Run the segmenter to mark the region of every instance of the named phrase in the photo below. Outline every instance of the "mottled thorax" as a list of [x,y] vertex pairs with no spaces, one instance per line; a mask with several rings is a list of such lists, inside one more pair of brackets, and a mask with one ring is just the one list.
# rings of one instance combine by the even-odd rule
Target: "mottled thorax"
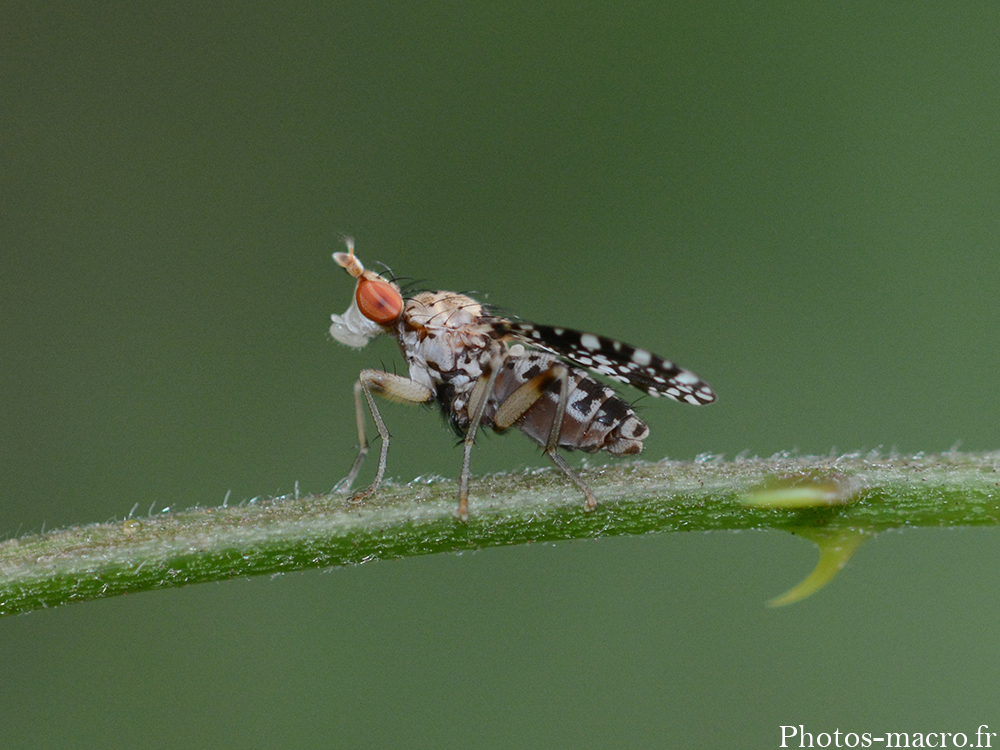
[[457,394],[465,394],[483,373],[489,360],[502,344],[493,335],[481,305],[467,296],[452,292],[422,292],[407,301],[403,315],[397,328],[400,346],[410,368],[410,378],[436,390],[442,384],[447,382]]

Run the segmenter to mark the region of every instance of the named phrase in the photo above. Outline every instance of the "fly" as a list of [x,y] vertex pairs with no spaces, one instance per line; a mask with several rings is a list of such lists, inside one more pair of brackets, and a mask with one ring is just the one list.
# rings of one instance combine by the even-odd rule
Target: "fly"
[[332,315],[331,335],[340,342],[359,349],[380,333],[395,337],[409,366],[409,377],[372,369],[362,369],[354,388],[360,450],[346,478],[338,486],[338,491],[349,493],[369,450],[362,401],[366,402],[382,442],[376,475],[370,487],[351,496],[358,502],[376,493],[384,477],[390,437],[373,396],[408,404],[436,402],[451,425],[463,438],[464,449],[457,516],[467,522],[471,450],[481,425],[500,433],[514,426],[541,445],[546,455],[584,495],[586,511],[596,508],[598,498],[559,452],[559,448],[624,455],[639,454],[649,431],[626,400],[585,372],[589,369],[657,397],[662,396],[697,406],[716,401],[714,390],[698,376],[649,351],[613,339],[565,328],[513,321],[496,315],[468,296],[450,291],[420,292],[405,300],[396,282],[365,268],[354,252],[353,239],[345,238],[348,252],[334,253],[333,259],[357,280],[353,301],[344,315]]

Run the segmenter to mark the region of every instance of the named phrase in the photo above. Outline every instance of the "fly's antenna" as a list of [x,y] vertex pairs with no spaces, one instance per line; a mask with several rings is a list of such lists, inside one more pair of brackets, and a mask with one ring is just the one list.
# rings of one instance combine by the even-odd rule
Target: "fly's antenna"
[[361,277],[365,270],[363,265],[359,259],[354,255],[354,239],[347,235],[340,235],[348,250],[348,253],[340,252],[333,253],[333,259],[349,273],[353,277],[357,278]]

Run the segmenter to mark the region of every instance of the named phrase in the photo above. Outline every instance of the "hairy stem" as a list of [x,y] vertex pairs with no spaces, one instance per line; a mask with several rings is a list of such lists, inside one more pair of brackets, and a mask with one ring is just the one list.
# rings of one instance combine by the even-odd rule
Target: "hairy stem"
[[342,495],[285,497],[234,506],[165,513],[26,536],[0,543],[0,614],[10,614],[77,601],[228,578],[352,564],[374,560],[523,543],[667,531],[765,529],[875,532],[906,526],[971,526],[1000,524],[1000,453],[974,454],[953,452],[934,456],[886,457],[873,454],[821,458],[784,456],[727,461],[710,457],[697,461],[620,464],[581,472],[602,503],[594,512],[584,512],[581,494],[552,469],[483,477],[471,483],[470,521],[461,523],[455,519],[458,491],[455,482],[445,480],[386,486],[362,505],[351,505]]

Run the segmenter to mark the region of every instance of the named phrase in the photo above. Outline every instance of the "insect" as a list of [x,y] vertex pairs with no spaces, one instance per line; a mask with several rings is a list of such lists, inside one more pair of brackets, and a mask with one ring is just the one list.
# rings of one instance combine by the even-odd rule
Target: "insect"
[[359,502],[376,492],[384,476],[390,437],[373,395],[408,404],[436,402],[464,444],[457,517],[467,522],[471,452],[480,425],[500,433],[514,426],[544,447],[544,452],[583,493],[587,511],[596,508],[598,498],[557,449],[604,450],[613,455],[639,454],[650,429],[615,391],[589,376],[583,367],[648,393],[695,405],[709,404],[717,398],[711,387],[694,374],[646,350],[607,338],[570,329],[509,320],[494,314],[471,297],[450,291],[424,291],[405,299],[395,281],[365,268],[355,254],[353,239],[345,238],[348,252],[333,253],[333,259],[357,280],[353,301],[344,315],[332,315],[331,335],[339,342],[359,349],[380,333],[395,337],[409,366],[409,377],[372,369],[362,369],[354,388],[360,450],[346,478],[337,486],[340,492],[349,493],[369,450],[362,400],[366,401],[382,443],[374,482],[351,498]]

